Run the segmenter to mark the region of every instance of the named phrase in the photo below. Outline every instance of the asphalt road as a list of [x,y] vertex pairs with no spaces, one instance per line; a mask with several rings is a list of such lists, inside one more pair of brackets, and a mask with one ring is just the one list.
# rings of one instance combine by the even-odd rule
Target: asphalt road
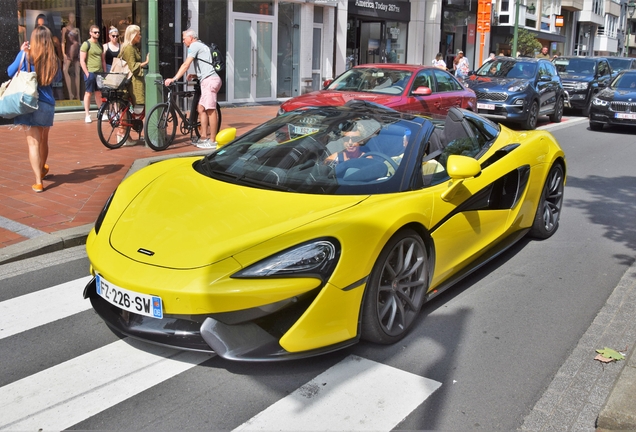
[[[57,319],[47,318],[45,324],[4,337],[10,329],[0,328],[0,402],[22,390],[29,395],[46,387],[53,394],[58,383],[77,394],[50,395],[59,405],[59,428],[90,430],[233,430],[248,421],[255,429],[260,423],[253,418],[266,409],[281,418],[281,401],[288,401],[297,389],[348,388],[349,380],[320,375],[329,370],[345,370],[351,358],[371,360],[376,367],[365,386],[350,391],[345,399],[361,404],[348,409],[352,413],[367,409],[366,425],[377,425],[376,430],[404,429],[409,430],[509,430],[518,429],[634,259],[636,234],[633,162],[636,158],[633,130],[589,132],[586,122],[571,121],[549,126],[565,150],[569,169],[560,229],[546,241],[522,241],[505,254],[425,306],[416,327],[403,341],[390,347],[362,343],[340,352],[308,360],[271,364],[232,363],[212,356],[198,355],[185,358],[172,351],[160,351],[151,359],[133,357],[144,350],[124,348],[90,309],[80,310]],[[0,267],[0,302],[18,315],[37,311],[37,305],[51,290],[51,305],[68,295],[80,296],[88,264],[81,247]],[[392,400],[407,407],[413,391],[393,389],[390,383],[380,386],[380,396],[372,396],[371,388],[382,377],[397,371],[409,372],[405,379],[419,390],[432,383],[431,391],[421,398],[426,400],[403,413],[395,407],[386,408]],[[318,405],[316,397],[290,407],[294,416],[307,415],[312,405],[321,406],[315,423],[306,423],[307,429],[324,430],[327,419],[338,419],[337,408],[344,403],[333,390],[332,404]],[[0,404],[0,428],[14,429],[23,423],[7,423],[8,414],[35,419],[32,427],[52,428],[45,420],[38,420],[38,397],[29,402],[33,413],[11,414],[7,405]],[[159,360],[175,358],[178,364],[152,369]],[[126,372],[131,365],[145,362],[153,373],[143,375],[143,367]],[[75,281],[65,290],[52,289],[68,281]],[[364,407],[364,402],[373,400],[374,407]],[[310,382],[320,374],[319,384]],[[87,378],[76,378],[89,370]],[[37,316],[48,313],[45,306]],[[382,423],[389,417],[394,423]]]

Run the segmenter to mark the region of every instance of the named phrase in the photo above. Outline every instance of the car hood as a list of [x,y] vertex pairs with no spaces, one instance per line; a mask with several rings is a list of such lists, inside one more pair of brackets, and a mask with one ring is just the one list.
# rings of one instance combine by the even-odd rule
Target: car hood
[[577,81],[586,82],[590,82],[594,80],[594,76],[572,73],[565,73],[561,72],[559,74],[562,80]]
[[636,101],[636,90],[624,89],[616,89],[606,88],[599,92],[597,96],[602,99],[608,100],[629,102]]
[[509,87],[523,84],[528,81],[524,79],[512,78],[486,77],[482,77],[472,76],[467,82],[468,87],[474,90],[478,89],[481,91],[506,91]]
[[362,100],[388,106],[390,106],[400,99],[400,95],[388,95],[365,92],[338,91],[332,90],[321,90],[295,97],[283,103],[281,107],[286,111],[290,111],[309,106],[326,106],[330,105],[339,106],[343,105],[352,100]]
[[182,269],[197,268],[217,262],[288,231],[353,206],[364,200],[368,196],[342,196],[301,194],[259,189],[222,182],[197,173],[189,163],[174,168],[159,176],[136,195],[118,218],[110,235],[110,243],[116,251],[136,261],[163,267]]

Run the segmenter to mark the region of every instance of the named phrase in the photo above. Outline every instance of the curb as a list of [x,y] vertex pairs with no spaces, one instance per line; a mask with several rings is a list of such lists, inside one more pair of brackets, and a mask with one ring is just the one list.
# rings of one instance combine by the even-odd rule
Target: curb
[[636,369],[636,357],[633,346],[628,356],[625,365],[613,387],[607,400],[598,417],[597,426],[600,430],[622,431],[623,430],[636,430],[636,397]]
[[[85,244],[87,237],[94,225],[91,223],[80,226],[58,231],[53,233],[41,235],[0,249],[0,265],[9,263],[45,254],[62,250],[68,248]],[[126,179],[135,172],[149,165],[163,160],[182,157],[201,156],[210,153],[209,149],[189,152],[164,156],[156,156],[135,160],[122,180]]]

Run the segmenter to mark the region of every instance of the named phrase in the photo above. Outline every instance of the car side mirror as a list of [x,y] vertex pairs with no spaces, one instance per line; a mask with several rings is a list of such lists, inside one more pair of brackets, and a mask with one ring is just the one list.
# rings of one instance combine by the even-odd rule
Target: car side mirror
[[428,87],[424,86],[418,86],[412,93],[413,95],[422,96],[426,96],[432,94],[432,90]]
[[549,75],[541,75],[539,78],[539,80],[543,82],[547,82],[552,81],[552,77]]
[[448,189],[441,194],[442,200],[447,201],[451,200],[455,195],[457,191],[463,183],[465,179],[474,177],[481,173],[481,167],[478,161],[472,157],[457,155],[450,155],[447,160],[446,168],[447,172],[451,179]]
[[323,81],[323,89],[325,89],[331,84],[333,80],[329,79]]
[[235,139],[237,130],[233,127],[223,129],[217,133],[216,137],[217,145],[217,149],[229,143]]

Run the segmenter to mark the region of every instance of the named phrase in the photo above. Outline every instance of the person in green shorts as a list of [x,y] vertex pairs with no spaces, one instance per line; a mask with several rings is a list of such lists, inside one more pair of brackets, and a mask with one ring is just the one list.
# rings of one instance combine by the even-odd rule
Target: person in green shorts
[[85,123],[91,123],[92,121],[90,114],[90,102],[91,94],[95,93],[95,101],[98,108],[101,104],[101,91],[97,86],[96,77],[95,72],[104,72],[105,68],[103,50],[102,46],[99,40],[100,31],[98,26],[92,25],[89,30],[90,34],[90,39],[82,43],[80,50],[80,63],[84,76],[85,88],[85,92],[83,100],[85,111]]

